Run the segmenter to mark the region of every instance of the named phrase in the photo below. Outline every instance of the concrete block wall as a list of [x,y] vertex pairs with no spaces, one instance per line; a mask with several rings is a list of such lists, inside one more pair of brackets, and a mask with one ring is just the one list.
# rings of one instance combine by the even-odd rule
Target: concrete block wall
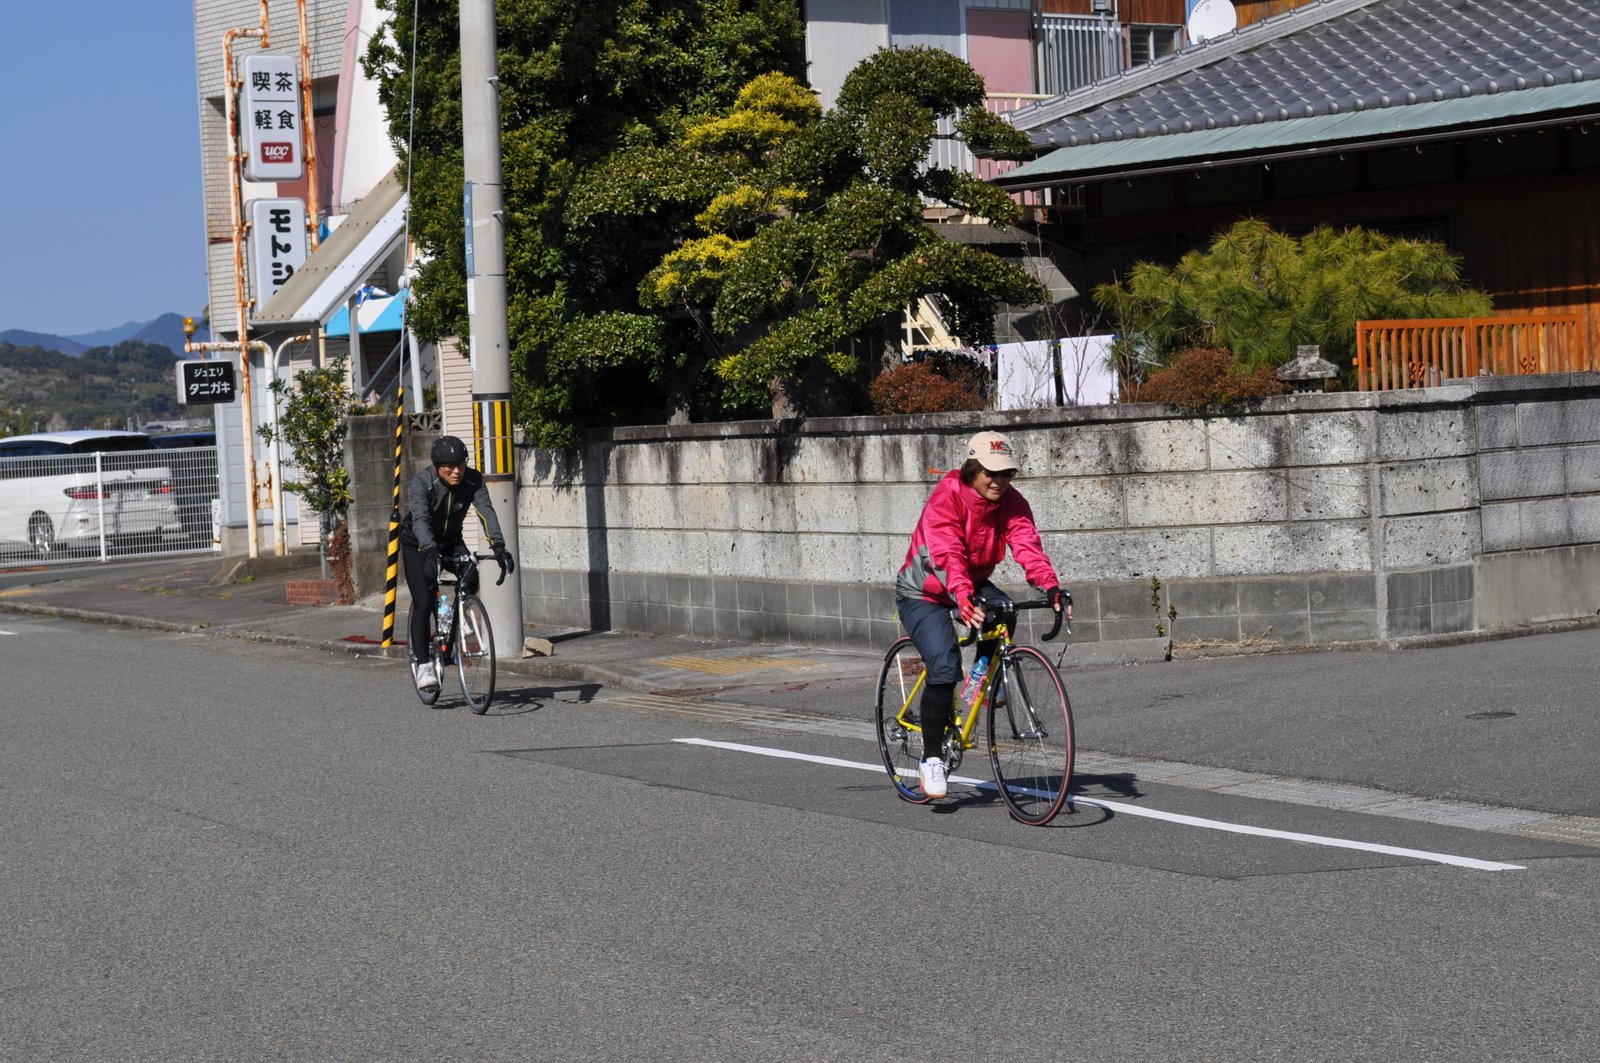
[[1482,552],[1478,561],[1480,625],[1494,627],[1600,614],[1600,590],[1593,575],[1600,557],[1600,395],[1593,386],[1594,373],[1504,379],[1481,392],[1478,413]]
[[[395,418],[390,414],[350,417],[344,457],[354,499],[346,514],[354,559],[352,569],[358,597],[384,591],[387,577],[387,548],[393,503]],[[418,469],[427,466],[436,431],[412,430],[409,425],[404,437],[402,480],[402,507],[405,503],[404,490]],[[408,599],[402,588],[397,601],[403,611]],[[397,571],[397,583],[404,586],[403,572]]]
[[[1525,380],[1486,378],[1410,393],[1288,395],[1230,416],[1194,417],[1147,405],[899,418],[818,419],[803,424],[754,422],[616,429],[570,451],[521,451],[518,517],[526,620],[539,625],[633,629],[748,640],[879,647],[896,635],[891,583],[936,473],[953,466],[971,432],[993,426],[1012,435],[1024,470],[1016,485],[1031,501],[1046,547],[1076,599],[1076,638],[1098,641],[1155,635],[1161,623],[1178,639],[1270,639],[1310,645],[1448,633],[1595,612],[1582,564],[1600,545],[1599,498],[1585,490],[1600,483],[1600,376]],[[1001,585],[1022,586],[1021,571],[1008,561],[996,575]],[[1535,570],[1546,574],[1537,589],[1521,585]],[[1485,606],[1486,588],[1501,594],[1497,605]],[[1530,551],[1567,551],[1534,561]]]

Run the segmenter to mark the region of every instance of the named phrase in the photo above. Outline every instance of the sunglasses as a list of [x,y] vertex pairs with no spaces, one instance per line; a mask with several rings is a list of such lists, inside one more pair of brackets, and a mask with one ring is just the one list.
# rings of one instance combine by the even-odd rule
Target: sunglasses
[[1012,469],[997,471],[992,471],[984,469],[985,474],[991,479],[998,480],[1011,480],[1016,474],[1017,470]]

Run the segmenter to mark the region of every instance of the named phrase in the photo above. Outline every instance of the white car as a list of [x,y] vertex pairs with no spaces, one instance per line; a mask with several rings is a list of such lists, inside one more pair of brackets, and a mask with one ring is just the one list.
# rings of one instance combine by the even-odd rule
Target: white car
[[63,548],[99,547],[102,537],[158,545],[169,534],[181,534],[182,526],[170,470],[162,453],[154,448],[148,434],[119,431],[67,431],[0,437],[0,543],[24,545],[42,559]]

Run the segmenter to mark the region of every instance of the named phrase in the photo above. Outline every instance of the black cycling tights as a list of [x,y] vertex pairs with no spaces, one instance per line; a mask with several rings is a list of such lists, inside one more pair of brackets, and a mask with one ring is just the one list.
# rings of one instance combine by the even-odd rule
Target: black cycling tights
[[920,704],[920,718],[924,739],[924,757],[942,757],[943,738],[952,721],[955,684],[925,684]]
[[401,557],[406,583],[411,599],[410,619],[408,635],[410,660],[414,663],[429,661],[429,613],[433,606],[436,583],[427,579],[423,554],[417,550],[401,544]]

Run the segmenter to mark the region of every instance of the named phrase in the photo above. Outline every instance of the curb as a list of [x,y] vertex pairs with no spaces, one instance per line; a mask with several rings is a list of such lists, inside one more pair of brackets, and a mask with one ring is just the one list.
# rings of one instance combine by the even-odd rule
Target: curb
[[1163,663],[1173,659],[1172,640],[1165,636],[1139,639],[1112,640],[1102,642],[1069,644],[1061,663],[1062,668]]

